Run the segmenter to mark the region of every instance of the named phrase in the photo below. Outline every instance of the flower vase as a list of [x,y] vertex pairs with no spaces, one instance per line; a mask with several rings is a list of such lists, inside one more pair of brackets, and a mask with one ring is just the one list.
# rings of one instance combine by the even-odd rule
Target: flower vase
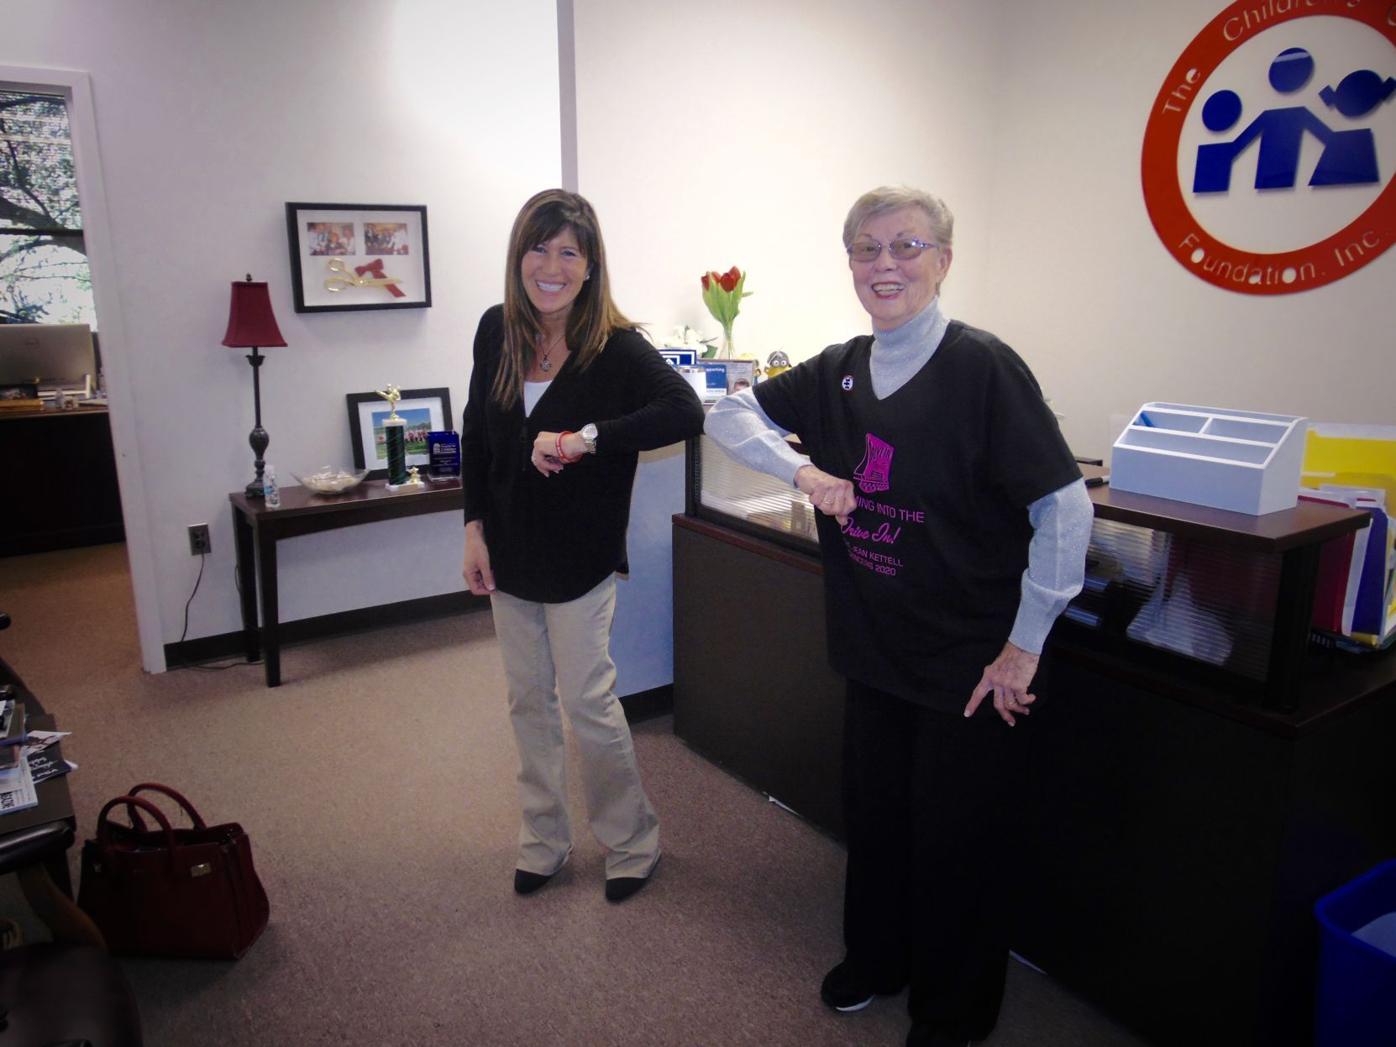
[[729,360],[734,358],[734,348],[732,335],[730,330],[724,330],[722,342],[718,355],[719,359]]

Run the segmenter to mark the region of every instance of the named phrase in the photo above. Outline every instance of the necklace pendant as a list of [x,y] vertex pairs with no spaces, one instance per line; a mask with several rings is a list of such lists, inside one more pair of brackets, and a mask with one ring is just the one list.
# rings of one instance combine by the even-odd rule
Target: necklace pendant
[[539,362],[540,369],[545,372],[549,372],[551,369],[551,362],[545,358]]

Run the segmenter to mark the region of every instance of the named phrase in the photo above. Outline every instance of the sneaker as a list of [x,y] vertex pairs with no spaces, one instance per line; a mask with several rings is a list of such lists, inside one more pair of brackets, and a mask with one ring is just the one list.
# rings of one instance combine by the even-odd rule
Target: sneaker
[[866,1008],[877,995],[895,995],[904,987],[905,982],[892,986],[879,986],[860,976],[846,959],[829,971],[822,982],[820,993],[822,1001],[834,1010],[844,1013],[850,1013]]

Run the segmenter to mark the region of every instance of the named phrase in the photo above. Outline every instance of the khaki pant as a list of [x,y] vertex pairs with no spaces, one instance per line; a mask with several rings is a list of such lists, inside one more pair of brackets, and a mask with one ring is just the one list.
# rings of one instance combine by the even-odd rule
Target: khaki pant
[[565,864],[572,846],[566,795],[566,758],[560,706],[567,714],[580,758],[583,789],[592,833],[607,848],[606,877],[648,876],[659,855],[658,818],[642,787],[628,724],[614,690],[616,671],[608,649],[615,602],[614,574],[585,595],[568,603],[548,604],[521,600],[498,592],[491,597],[495,626],[504,664],[512,724],[520,759],[518,782],[522,811],[517,868],[548,876]]

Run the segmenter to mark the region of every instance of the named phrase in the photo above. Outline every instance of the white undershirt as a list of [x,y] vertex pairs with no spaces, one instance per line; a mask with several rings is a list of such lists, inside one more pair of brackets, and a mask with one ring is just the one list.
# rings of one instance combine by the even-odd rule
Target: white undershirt
[[525,417],[529,416],[539,400],[550,384],[552,378],[545,381],[524,381],[523,402]]

